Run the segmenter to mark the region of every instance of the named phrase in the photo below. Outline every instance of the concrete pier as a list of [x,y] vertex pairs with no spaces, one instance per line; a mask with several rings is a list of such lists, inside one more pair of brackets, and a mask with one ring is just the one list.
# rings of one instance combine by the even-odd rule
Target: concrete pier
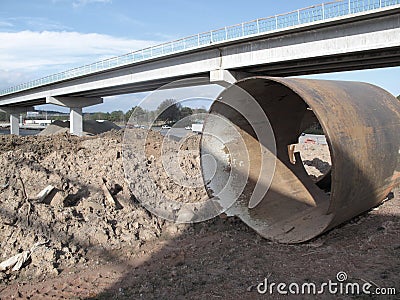
[[7,106],[5,107],[1,107],[1,111],[8,113],[10,116],[10,133],[15,135],[19,135],[19,117],[21,113],[25,113],[28,111],[33,111],[34,109],[32,106],[22,107],[15,106],[11,107],[12,106]]
[[82,108],[85,107],[103,103],[103,99],[99,97],[46,97],[46,103],[58,105],[70,108],[70,133],[73,135],[82,136],[83,130],[83,117]]

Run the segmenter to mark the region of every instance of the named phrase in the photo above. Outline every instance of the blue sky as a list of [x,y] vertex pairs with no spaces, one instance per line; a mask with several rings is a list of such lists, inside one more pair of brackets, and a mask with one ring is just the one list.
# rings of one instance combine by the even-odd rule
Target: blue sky
[[[92,0],[0,0],[0,89],[57,72],[174,39],[258,18],[286,12],[322,2],[314,0],[280,1],[263,0],[243,1],[216,1],[204,0],[200,1],[178,0],[150,1]],[[307,76],[313,78],[364,81],[379,85],[396,95],[400,95],[400,68],[382,69]],[[146,94],[136,94],[106,99],[104,104],[85,109],[88,111],[104,110],[109,111],[121,109],[125,111],[142,99]]]

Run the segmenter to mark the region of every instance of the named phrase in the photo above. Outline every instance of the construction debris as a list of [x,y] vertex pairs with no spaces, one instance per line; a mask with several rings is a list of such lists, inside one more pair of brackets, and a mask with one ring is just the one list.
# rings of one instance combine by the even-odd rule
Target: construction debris
[[0,264],[0,271],[4,271],[9,269],[12,268],[12,271],[16,271],[20,270],[23,264],[27,261],[30,256],[30,250],[27,250],[23,252],[18,254],[17,254],[6,260],[1,263]]
[[33,245],[30,249],[17,254],[4,261],[0,263],[0,271],[5,271],[11,268],[12,268],[11,271],[19,271],[30,258],[32,253],[40,246],[46,244],[47,242],[48,241],[44,242],[39,242]]
[[9,185],[9,180],[7,180],[7,182],[5,184],[1,185],[0,186],[1,191],[2,189],[6,189]]
[[50,185],[47,186],[47,187],[42,190],[42,191],[38,193],[35,199],[38,202],[43,202],[50,193],[54,190],[54,186]]

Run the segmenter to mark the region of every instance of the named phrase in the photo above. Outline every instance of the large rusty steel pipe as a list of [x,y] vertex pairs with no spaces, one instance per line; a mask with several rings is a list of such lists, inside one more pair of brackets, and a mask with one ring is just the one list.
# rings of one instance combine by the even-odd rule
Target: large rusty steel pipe
[[[378,205],[400,181],[400,103],[393,95],[378,87],[367,83],[266,77],[251,77],[239,81],[224,90],[210,108],[210,113],[224,116],[238,127],[249,152],[250,162],[250,175],[246,186],[241,196],[226,213],[236,215],[265,238],[285,243],[297,243],[306,241]],[[261,201],[255,205],[249,203],[257,181],[262,181],[267,174],[261,169],[258,152],[266,145],[260,145],[254,132],[243,118],[242,114],[228,107],[229,100],[236,101],[235,88],[242,89],[254,98],[264,111],[270,122],[276,141],[276,163],[270,186]],[[288,145],[297,143],[299,134],[317,118],[325,134],[330,151],[332,163],[331,172],[319,183],[313,182],[305,170],[299,154],[296,152],[296,164],[291,163],[288,154]],[[207,128],[207,119],[203,127]],[[212,180],[207,184],[212,186]]]

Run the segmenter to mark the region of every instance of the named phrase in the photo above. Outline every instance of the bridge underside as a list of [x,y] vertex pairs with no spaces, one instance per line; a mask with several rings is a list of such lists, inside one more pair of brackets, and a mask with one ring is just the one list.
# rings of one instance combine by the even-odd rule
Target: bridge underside
[[264,66],[256,66],[239,69],[242,71],[257,75],[284,77],[326,73],[349,71],[382,68],[400,66],[400,47],[394,47],[382,50],[380,49],[344,54],[318,57],[307,59],[291,60],[293,61],[272,63]]

